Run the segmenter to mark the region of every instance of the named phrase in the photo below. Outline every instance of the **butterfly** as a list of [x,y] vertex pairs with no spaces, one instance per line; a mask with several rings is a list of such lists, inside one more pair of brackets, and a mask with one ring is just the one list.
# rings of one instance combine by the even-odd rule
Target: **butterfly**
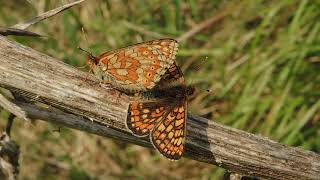
[[139,93],[135,100],[130,102],[127,115],[126,126],[134,136],[145,137],[149,136],[152,144],[162,155],[171,160],[177,160],[181,158],[185,149],[186,126],[187,112],[187,97],[193,94],[195,88],[187,86],[184,80],[182,72],[175,62],[175,58],[178,48],[178,42],[172,39],[161,39],[141,43],[118,49],[104,53],[97,57],[90,54],[87,58],[87,63],[91,68],[93,72],[102,82],[111,84],[115,88],[126,93]]
[[186,85],[180,69],[174,62],[162,77],[161,79],[154,89],[146,93],[141,94],[142,97],[136,101],[132,101],[129,105],[126,124],[128,129],[132,132],[133,135],[140,137],[145,137],[149,136],[151,142],[155,149],[161,153],[165,157],[171,160],[179,160],[183,155],[185,148],[186,131],[187,109],[187,97],[193,94],[194,88]]
[[157,40],[149,41],[106,52],[96,57],[89,53],[86,62],[95,75],[97,77],[104,83],[111,84],[115,88],[126,93],[143,92],[148,91],[155,87],[157,83],[165,73],[168,68],[173,64],[178,48],[178,44],[176,40],[170,39],[159,39]]

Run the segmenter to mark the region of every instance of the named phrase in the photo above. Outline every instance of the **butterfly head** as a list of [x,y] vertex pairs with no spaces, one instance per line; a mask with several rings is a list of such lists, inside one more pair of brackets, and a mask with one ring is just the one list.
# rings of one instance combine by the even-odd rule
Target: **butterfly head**
[[99,60],[100,59],[96,57],[90,52],[81,48],[82,47],[78,47],[78,49],[86,53],[87,55],[86,64],[90,65],[94,65],[98,64]]
[[185,93],[186,96],[190,96],[194,94],[196,90],[194,86],[187,86]]

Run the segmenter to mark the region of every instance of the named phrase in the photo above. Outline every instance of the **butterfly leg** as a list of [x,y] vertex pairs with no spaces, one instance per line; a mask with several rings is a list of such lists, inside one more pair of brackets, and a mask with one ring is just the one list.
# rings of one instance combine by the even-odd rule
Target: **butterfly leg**
[[101,81],[99,84],[100,86],[108,90],[111,89],[113,89],[113,87],[111,83],[106,83]]

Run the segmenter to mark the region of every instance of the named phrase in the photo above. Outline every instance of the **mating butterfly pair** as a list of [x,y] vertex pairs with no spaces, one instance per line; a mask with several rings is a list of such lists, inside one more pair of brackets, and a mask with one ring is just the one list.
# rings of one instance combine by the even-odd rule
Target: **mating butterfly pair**
[[160,39],[133,45],[104,53],[97,57],[92,56],[88,56],[87,61],[96,76],[105,83],[111,84],[115,88],[126,93],[137,93],[140,95],[139,100],[130,102],[126,123],[127,127],[135,136],[142,137],[150,136],[150,140],[153,145],[162,155],[171,160],[176,160],[180,159],[185,149],[187,109],[187,97],[193,93],[194,89],[186,85],[181,71],[175,62],[175,58],[178,48],[178,42],[172,39]]

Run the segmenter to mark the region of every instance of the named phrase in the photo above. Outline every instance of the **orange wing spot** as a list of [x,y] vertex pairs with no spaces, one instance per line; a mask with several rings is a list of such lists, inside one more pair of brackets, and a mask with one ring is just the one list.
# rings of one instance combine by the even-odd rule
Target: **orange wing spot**
[[178,120],[175,122],[175,126],[177,127],[180,126],[183,122],[184,124],[184,119],[180,119],[182,120]]
[[[173,138],[174,133],[172,132],[171,131],[168,135],[168,138],[171,138],[169,139]],[[172,126],[171,125],[171,127],[172,127]]]
[[169,118],[168,118],[164,120],[164,125],[167,126],[172,122]]
[[149,55],[150,52],[148,50],[144,50],[142,53],[142,55],[146,56]]
[[165,139],[164,142],[166,145],[169,143],[168,139]]
[[183,119],[184,117],[184,113],[178,113],[176,118],[179,119]]
[[105,58],[101,61],[105,66],[106,64],[106,66],[108,70],[109,59]]
[[161,150],[165,148],[165,144],[161,143],[159,146]]
[[179,148],[178,147],[174,147],[173,151],[176,152],[177,152]]
[[148,58],[152,60],[156,58],[155,55],[149,55]]
[[138,53],[144,56],[148,56],[151,52],[151,51],[147,49],[149,48],[144,47],[141,47],[137,48]]
[[154,134],[155,137],[157,137],[161,134],[160,133],[159,131],[155,131]]
[[132,110],[137,109],[138,109],[138,103],[136,102],[132,102],[130,107],[131,107]]
[[184,107],[183,106],[179,108],[179,112],[181,113],[184,112]]
[[136,116],[134,115],[139,115],[140,113],[140,111],[138,110],[133,110],[131,111],[132,115]]
[[149,125],[147,124],[142,124],[140,127],[140,129],[144,129]]
[[128,74],[125,76],[124,77],[125,79],[133,82],[136,82],[139,78],[138,74],[136,73],[136,69],[130,68],[132,69],[128,70]]
[[174,133],[170,132],[173,128],[173,127],[174,126],[170,125],[166,128],[166,132],[169,132],[173,134]]
[[178,138],[176,139],[175,139],[173,144],[176,145],[179,140]]
[[150,81],[148,79],[144,79],[143,81],[143,85],[144,87],[148,87],[150,83]]
[[171,153],[172,157],[176,152],[174,151],[172,151]]
[[127,61],[129,57],[125,55],[125,50],[123,49],[124,50],[120,50],[118,54],[118,58],[120,62],[120,66],[121,68],[125,68],[126,62]]
[[140,119],[140,117],[138,116],[134,116],[134,120],[137,121],[141,120]]
[[153,79],[155,75],[155,72],[153,71],[147,71],[144,73],[145,77],[147,77],[149,79]]
[[162,140],[164,140],[166,136],[166,135],[167,134],[163,133],[158,137]]
[[169,121],[173,121],[175,118],[176,117],[171,114],[170,113],[167,117],[167,118]]
[[179,138],[178,142],[177,143],[177,144],[179,147],[182,142],[182,138]]
[[175,137],[178,137],[180,135],[180,131],[175,131]]
[[173,150],[175,146],[172,146],[168,149],[171,151],[173,151]]
[[165,127],[162,123],[159,127],[159,131],[162,132],[165,130]]
[[155,141],[158,146],[161,142],[160,140],[159,140],[157,140]]
[[168,51],[170,49],[167,47],[162,47],[163,52],[164,51]]
[[152,65],[151,67],[150,65],[150,69],[153,71],[154,71],[159,68],[157,68],[157,67]]
[[152,112],[151,115],[153,117],[159,117],[163,115],[164,113],[164,111],[157,113],[157,110],[156,112]]
[[147,129],[150,130],[155,126],[153,124],[149,124],[151,125],[148,125]]
[[168,43],[165,41],[163,41],[159,44],[162,46],[166,46]]
[[137,122],[134,124],[138,127],[139,127],[143,124],[141,122]]

